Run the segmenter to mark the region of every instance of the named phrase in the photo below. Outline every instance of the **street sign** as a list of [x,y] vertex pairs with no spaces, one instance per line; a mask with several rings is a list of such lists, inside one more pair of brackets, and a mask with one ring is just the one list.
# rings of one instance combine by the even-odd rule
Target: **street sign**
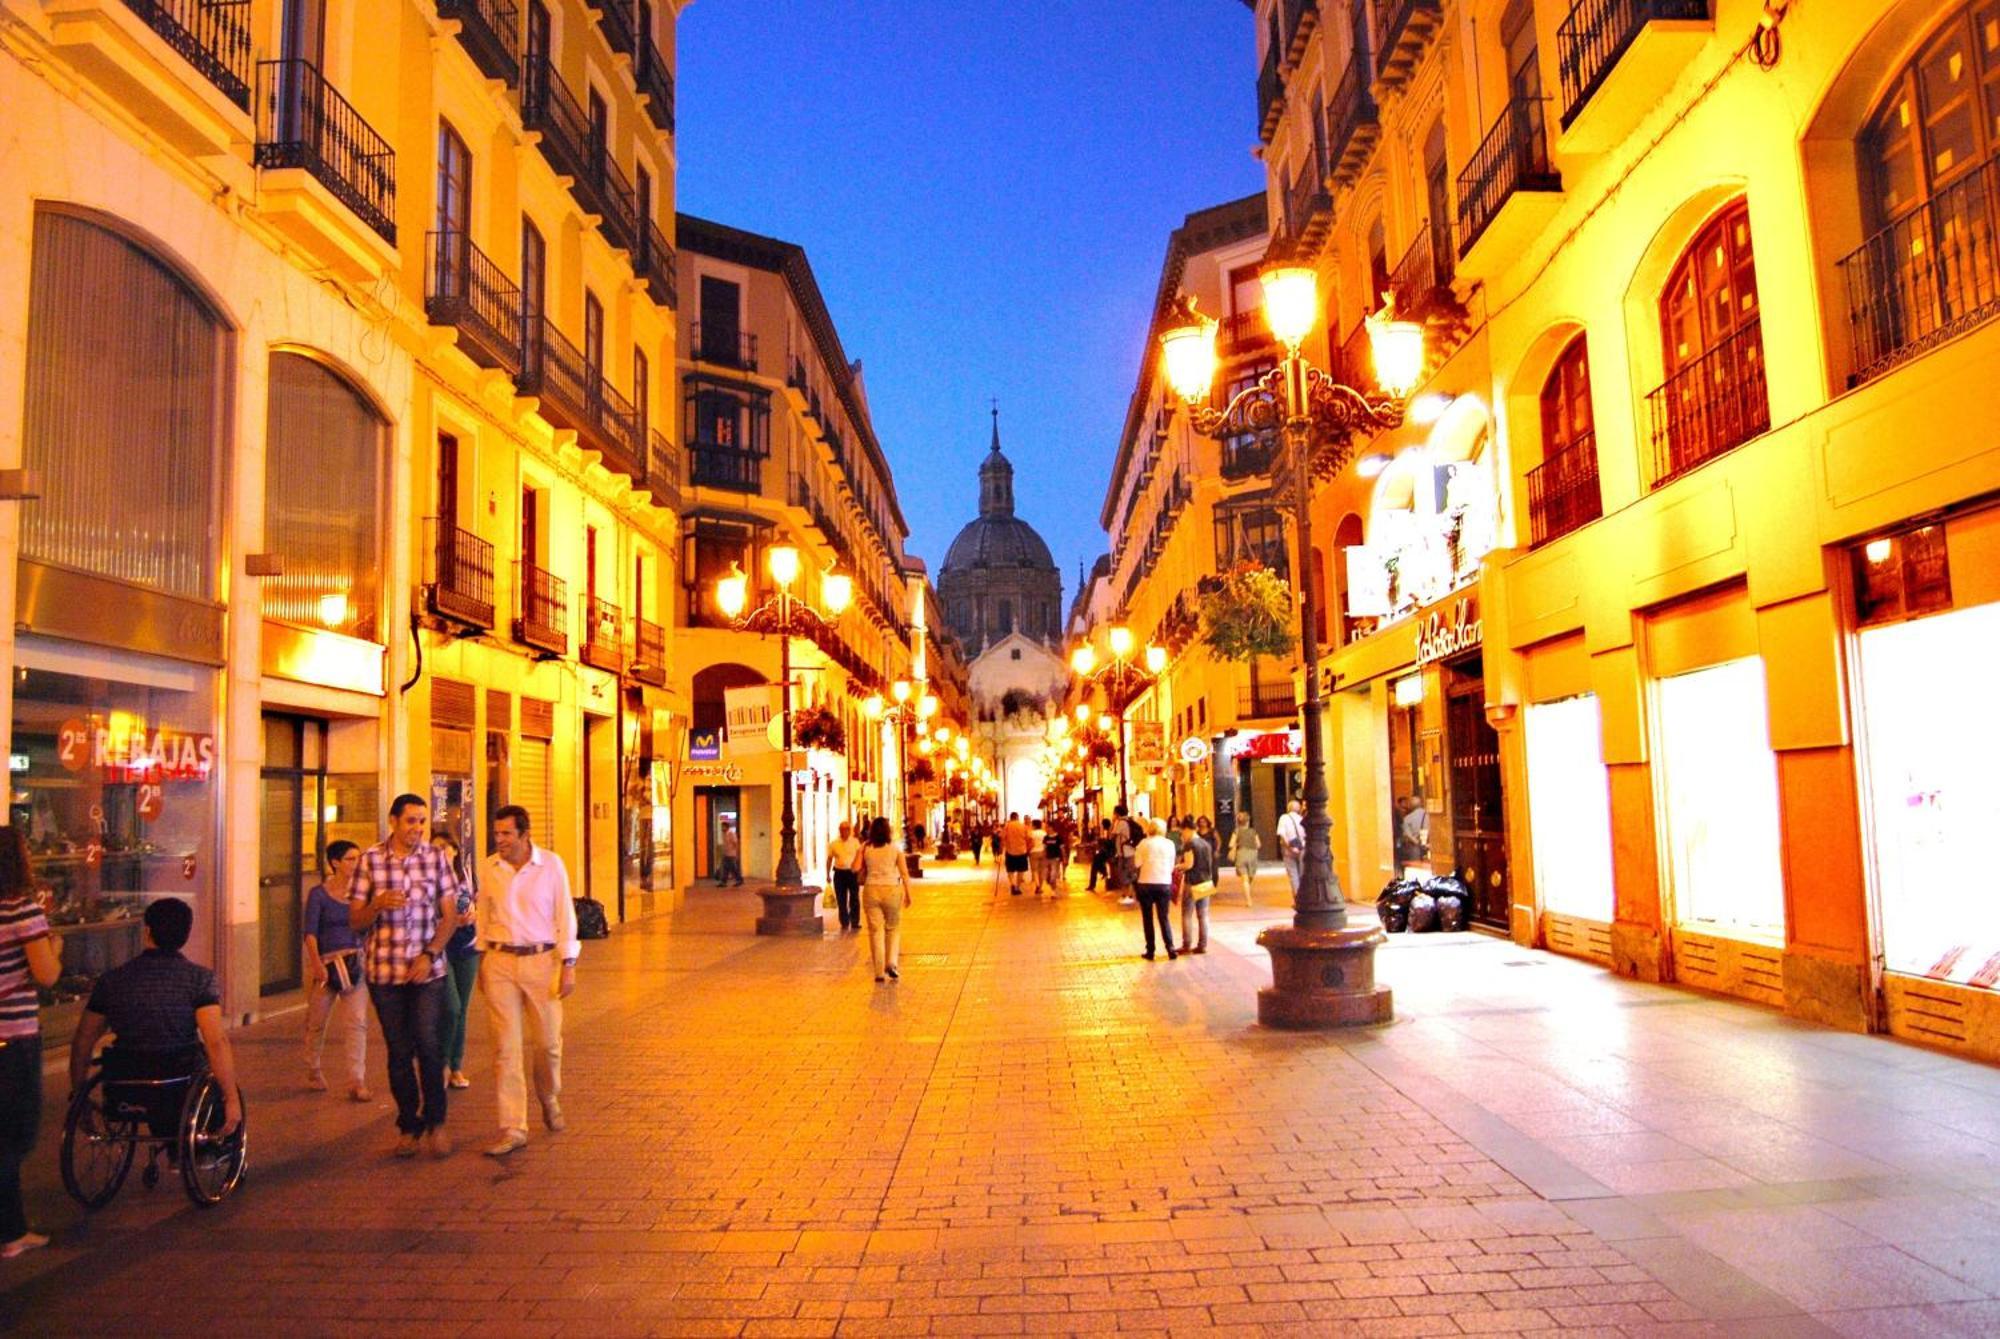
[[1167,766],[1167,755],[1164,722],[1149,720],[1133,720],[1129,722],[1131,763],[1134,767],[1158,770]]

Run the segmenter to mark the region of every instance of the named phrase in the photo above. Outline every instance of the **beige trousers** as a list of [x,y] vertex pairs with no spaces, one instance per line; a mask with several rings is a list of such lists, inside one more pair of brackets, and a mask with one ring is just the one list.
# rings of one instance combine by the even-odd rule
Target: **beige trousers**
[[874,975],[880,977],[886,968],[899,966],[900,919],[903,908],[903,892],[900,885],[869,884],[862,891],[862,907],[868,934]]
[[496,1042],[496,1102],[501,1130],[526,1135],[528,1128],[528,1105],[524,1061],[524,1026],[533,1035],[527,1042],[532,1060],[536,1095],[544,1104],[557,1101],[561,1092],[562,1005],[556,994],[560,970],[559,957],[553,950],[529,956],[492,951],[483,954],[479,982]]
[[309,991],[304,1047],[308,1072],[320,1073],[323,1045],[330,1021],[337,1018],[334,1029],[342,1042],[345,1081],[350,1088],[365,1086],[365,1061],[368,1026],[368,992],[365,985],[356,984],[344,993],[323,988]]

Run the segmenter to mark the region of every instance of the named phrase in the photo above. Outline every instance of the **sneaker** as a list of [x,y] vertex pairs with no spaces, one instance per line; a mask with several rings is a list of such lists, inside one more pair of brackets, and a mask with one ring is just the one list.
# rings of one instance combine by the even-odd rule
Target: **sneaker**
[[424,1138],[430,1154],[435,1160],[449,1157],[453,1151],[452,1141],[442,1125],[430,1127]]
[[526,1146],[528,1139],[524,1132],[508,1131],[493,1145],[483,1150],[486,1156],[497,1158],[504,1158],[516,1150]]
[[566,1127],[566,1121],[559,1102],[552,1098],[546,1098],[541,1101],[545,1127],[552,1132],[562,1132]]
[[896,980],[900,978],[899,972],[896,966],[892,965],[885,968],[886,975],[892,980]]
[[0,1246],[0,1258],[10,1259],[47,1246],[51,1240],[48,1236],[27,1231],[21,1236]]
[[322,1072],[318,1070],[310,1070],[306,1078],[305,1085],[308,1091],[322,1092],[326,1091],[328,1086]]
[[1208,950],[1205,943],[1187,951],[1194,954],[1206,954]]
[[356,1084],[349,1089],[349,1096],[352,1101],[359,1103],[364,1103],[372,1101],[372,1093],[365,1084]]
[[1172,948],[1167,948],[1167,955],[1169,960],[1175,960],[1179,957],[1179,952]]
[[420,1147],[420,1138],[417,1133],[405,1133],[400,1135],[394,1150],[394,1156],[405,1159],[416,1157]]
[[447,1081],[449,1087],[453,1089],[467,1089],[471,1086],[468,1077],[461,1071],[454,1070],[450,1074]]
[[1146,951],[1141,955],[1145,960],[1150,961],[1155,960],[1155,953],[1151,951]]

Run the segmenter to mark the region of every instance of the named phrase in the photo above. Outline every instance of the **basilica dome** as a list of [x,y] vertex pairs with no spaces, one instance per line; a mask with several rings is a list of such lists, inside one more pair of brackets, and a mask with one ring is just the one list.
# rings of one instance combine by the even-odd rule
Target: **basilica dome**
[[979,515],[962,529],[949,548],[938,577],[938,592],[948,622],[974,659],[986,647],[1017,631],[1052,646],[1060,642],[1061,577],[1047,545],[1031,524],[1014,514],[1013,465],[1001,450],[996,409],[990,449],[979,469],[980,493]]

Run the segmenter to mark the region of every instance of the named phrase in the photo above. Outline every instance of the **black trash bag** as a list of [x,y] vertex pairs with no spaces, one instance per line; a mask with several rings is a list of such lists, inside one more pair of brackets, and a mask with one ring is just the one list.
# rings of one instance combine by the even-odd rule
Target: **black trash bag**
[[1376,908],[1381,927],[1387,933],[1402,933],[1408,929],[1408,900],[1393,898],[1386,892],[1377,899]]
[[1455,872],[1431,878],[1425,882],[1425,888],[1434,898],[1448,894],[1469,902],[1472,894],[1471,886]]
[[1412,933],[1422,933],[1436,930],[1438,925],[1436,899],[1426,892],[1418,891],[1410,900],[1408,908],[1408,930]]
[[1452,932],[1464,930],[1466,921],[1464,899],[1450,892],[1443,892],[1436,895],[1434,899],[1437,918],[1437,928],[1442,932]]
[[603,904],[598,900],[588,897],[581,897],[574,900],[579,939],[599,939],[609,937],[610,933],[607,916]]

